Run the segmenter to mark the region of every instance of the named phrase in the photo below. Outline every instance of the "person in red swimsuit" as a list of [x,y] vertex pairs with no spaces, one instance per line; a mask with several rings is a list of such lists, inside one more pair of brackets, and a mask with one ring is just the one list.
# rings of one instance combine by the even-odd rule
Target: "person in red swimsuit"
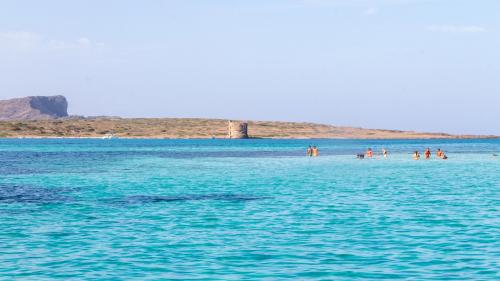
[[428,147],[425,151],[424,156],[425,154],[425,159],[430,159],[431,155],[430,147],[429,149]]

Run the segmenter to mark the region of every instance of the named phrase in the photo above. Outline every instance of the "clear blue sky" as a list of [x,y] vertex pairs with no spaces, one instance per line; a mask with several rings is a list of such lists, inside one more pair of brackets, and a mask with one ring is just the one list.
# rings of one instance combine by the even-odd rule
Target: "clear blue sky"
[[70,101],[70,113],[85,115],[117,115],[125,117],[203,117],[270,120],[308,121],[350,126],[459,133],[500,134],[500,0],[254,0],[242,1],[226,0],[133,1],[1,0],[0,8],[0,98],[34,95],[64,94]]

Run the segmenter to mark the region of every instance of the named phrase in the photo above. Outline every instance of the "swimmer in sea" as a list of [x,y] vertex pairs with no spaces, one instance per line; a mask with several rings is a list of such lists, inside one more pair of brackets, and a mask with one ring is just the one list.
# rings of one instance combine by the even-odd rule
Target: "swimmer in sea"
[[382,150],[383,157],[386,159],[388,158],[388,152],[384,147]]
[[312,157],[313,153],[312,152],[312,148],[310,145],[307,149],[306,154],[307,156]]
[[415,151],[413,155],[413,159],[415,160],[419,160],[420,159],[420,155],[418,151]]
[[446,156],[444,151],[443,150],[439,150],[439,154],[438,157],[442,159],[448,159],[448,157]]
[[319,156],[319,152],[317,147],[315,146],[313,146],[312,151],[312,156],[315,157]]
[[441,158],[442,158],[443,153],[441,149],[439,148],[436,153],[436,157]]
[[371,148],[367,148],[369,149],[367,150],[365,155],[367,156],[365,157],[372,158],[373,156],[373,152]]
[[429,149],[428,147],[425,151],[424,156],[425,154],[425,159],[430,159],[431,155],[430,147]]
[[440,156],[439,157],[444,160],[447,160],[448,158],[443,150],[440,150]]

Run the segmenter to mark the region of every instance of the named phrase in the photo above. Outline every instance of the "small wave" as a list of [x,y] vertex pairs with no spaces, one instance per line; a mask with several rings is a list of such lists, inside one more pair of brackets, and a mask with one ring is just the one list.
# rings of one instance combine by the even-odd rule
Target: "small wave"
[[145,204],[165,202],[192,201],[212,200],[223,201],[229,201],[240,202],[258,200],[268,199],[271,197],[253,196],[233,194],[209,194],[207,195],[192,195],[170,196],[144,195],[139,195],[129,196],[121,198],[110,199],[105,201],[117,204],[128,205]]

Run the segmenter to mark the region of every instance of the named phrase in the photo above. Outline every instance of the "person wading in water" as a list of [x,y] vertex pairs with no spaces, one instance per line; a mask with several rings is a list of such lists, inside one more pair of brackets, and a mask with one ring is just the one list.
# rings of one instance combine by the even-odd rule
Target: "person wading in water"
[[386,159],[388,158],[388,152],[384,147],[382,150],[383,157]]
[[430,148],[428,148],[426,149],[424,155],[425,153],[425,159],[430,159],[431,155],[431,153]]
[[415,151],[413,155],[413,159],[415,160],[419,160],[420,159],[420,155],[418,151]]
[[372,158],[373,156],[373,150],[371,148],[367,148],[369,149],[367,150],[365,156],[369,158]]
[[310,145],[307,149],[306,154],[307,156],[312,157],[313,155],[312,148]]
[[317,147],[315,146],[313,146],[312,151],[312,156],[315,157],[319,156],[319,152]]

